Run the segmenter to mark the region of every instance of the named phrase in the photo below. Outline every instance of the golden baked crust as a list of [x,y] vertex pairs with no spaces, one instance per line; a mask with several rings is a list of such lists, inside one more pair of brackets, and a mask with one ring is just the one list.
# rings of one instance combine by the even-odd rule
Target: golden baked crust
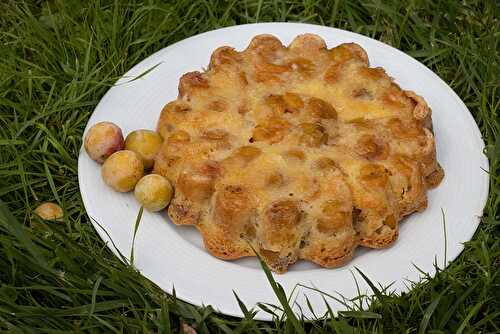
[[440,183],[443,173],[436,160],[430,109],[421,97],[412,92],[403,90],[380,68],[369,68],[367,53],[358,44],[348,43],[329,49],[320,37],[310,34],[299,35],[287,48],[273,35],[259,35],[253,39],[246,50],[239,52],[227,46],[213,51],[208,71],[186,73],[180,78],[178,99],[169,103],[163,108],[158,124],[158,131],[165,140],[154,166],[154,172],[166,176],[175,187],[175,196],[167,211],[175,225],[195,225],[202,235],[207,250],[216,257],[229,260],[254,255],[253,248],[275,272],[283,272],[298,259],[306,259],[325,267],[336,267],[350,260],[357,245],[374,248],[385,247],[397,238],[399,221],[406,215],[425,209],[427,204],[426,190]]

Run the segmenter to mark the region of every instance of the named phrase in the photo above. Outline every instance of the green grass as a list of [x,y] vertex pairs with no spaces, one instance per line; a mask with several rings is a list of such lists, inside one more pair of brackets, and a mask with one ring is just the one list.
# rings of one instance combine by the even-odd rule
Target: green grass
[[[0,170],[0,296],[0,331],[16,333],[105,332],[176,333],[185,322],[201,333],[259,332],[414,333],[500,333],[500,161],[499,68],[500,12],[498,2],[485,0],[343,1],[292,0],[230,1],[105,1],[56,0],[46,2],[5,0],[0,5]],[[336,317],[306,323],[292,316],[285,321],[259,322],[252,319],[255,314],[240,303],[247,317],[239,319],[216,314],[211,307],[197,308],[166,295],[158,288],[113,256],[96,234],[83,207],[77,183],[77,159],[84,127],[98,101],[112,84],[132,66],[154,52],[175,42],[198,33],[229,25],[265,21],[300,21],[342,28],[372,37],[399,48],[431,68],[453,88],[468,106],[480,128],[487,146],[486,153],[490,161],[490,194],[480,227],[459,258],[433,278],[426,278],[405,295],[397,296],[378,291],[368,312],[347,312]],[[51,224],[45,229],[30,229],[33,209],[42,201],[57,201],[65,210],[64,224]],[[276,292],[281,293],[280,288],[272,282]]]

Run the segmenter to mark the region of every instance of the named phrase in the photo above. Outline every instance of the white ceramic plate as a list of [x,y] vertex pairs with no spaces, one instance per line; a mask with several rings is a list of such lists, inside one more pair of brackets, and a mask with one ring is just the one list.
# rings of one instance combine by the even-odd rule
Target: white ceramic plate
[[[287,44],[298,34],[315,33],[324,38],[329,47],[345,42],[357,42],[367,51],[372,66],[383,66],[403,89],[413,90],[424,97],[432,109],[438,159],[447,174],[439,187],[429,193],[429,206],[423,213],[411,215],[400,227],[400,236],[394,246],[383,250],[366,250],[359,247],[352,261],[341,269],[327,270],[305,262],[294,264],[286,274],[274,276],[289,294],[299,282],[337,296],[352,298],[358,295],[355,278],[361,292],[369,292],[368,286],[353,268],[358,267],[373,281],[398,292],[408,291],[408,281],[418,281],[421,275],[415,267],[434,276],[436,264],[441,268],[460,254],[464,243],[472,237],[478,225],[488,195],[488,160],[482,153],[484,145],[476,123],[464,104],[448,85],[422,64],[400,51],[380,42],[354,33],[322,26],[291,23],[268,23],[237,26],[212,31],[189,38],[160,50],[132,68],[101,100],[89,121],[87,127],[104,120],[111,121],[121,126],[125,135],[133,130],[141,128],[155,129],[160,110],[169,101],[176,98],[179,77],[186,72],[203,69],[208,64],[211,53],[219,46],[230,45],[240,50],[246,47],[253,36],[264,33],[274,34]],[[135,245],[135,265],[142,274],[167,292],[171,292],[174,287],[179,298],[197,305],[212,305],[216,310],[229,315],[242,316],[233,289],[248,307],[254,307],[259,301],[280,305],[255,257],[231,262],[215,259],[203,249],[201,238],[193,227],[177,227],[170,223],[166,215],[144,212]],[[79,183],[84,204],[89,216],[104,228],[122,254],[130,256],[134,224],[139,208],[132,194],[119,194],[105,186],[100,176],[100,166],[89,159],[82,148],[79,158]],[[311,315],[304,296],[308,297],[317,314],[323,314],[326,308],[320,294],[312,290],[298,287],[294,290],[296,312],[301,307],[306,317]],[[96,230],[112,250],[117,253],[106,233],[94,222]],[[333,310],[337,311],[347,309],[343,305],[327,297]],[[141,79],[124,83],[158,64],[156,68]],[[442,210],[446,218],[447,242],[445,245]],[[257,319],[271,319],[267,313],[259,311]]]

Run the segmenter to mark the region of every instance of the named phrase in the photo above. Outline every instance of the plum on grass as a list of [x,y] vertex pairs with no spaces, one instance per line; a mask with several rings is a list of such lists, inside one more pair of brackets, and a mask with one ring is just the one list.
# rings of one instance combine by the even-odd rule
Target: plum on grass
[[41,204],[34,210],[34,213],[42,219],[48,221],[61,221],[63,217],[63,212],[62,208],[58,205],[54,203],[50,202],[45,202]]

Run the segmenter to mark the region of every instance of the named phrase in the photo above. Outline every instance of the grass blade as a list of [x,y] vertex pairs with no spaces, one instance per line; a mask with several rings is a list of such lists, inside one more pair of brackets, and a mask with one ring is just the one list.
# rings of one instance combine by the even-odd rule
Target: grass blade
[[285,292],[282,286],[274,280],[274,278],[270,270],[267,265],[262,259],[261,257],[257,255],[262,268],[273,290],[285,312],[287,321],[289,321],[295,330],[296,333],[301,333],[305,334],[304,328],[301,323],[297,318],[290,306]]
[[429,321],[432,315],[436,309],[442,297],[446,292],[449,289],[445,289],[437,298],[432,301],[426,309],[420,324],[419,330],[418,334],[425,334],[429,323]]
[[133,266],[134,266],[134,259],[135,241],[137,232],[139,227],[143,212],[143,208],[142,205],[138,213],[134,226],[133,238],[132,243],[130,258],[130,265]]

